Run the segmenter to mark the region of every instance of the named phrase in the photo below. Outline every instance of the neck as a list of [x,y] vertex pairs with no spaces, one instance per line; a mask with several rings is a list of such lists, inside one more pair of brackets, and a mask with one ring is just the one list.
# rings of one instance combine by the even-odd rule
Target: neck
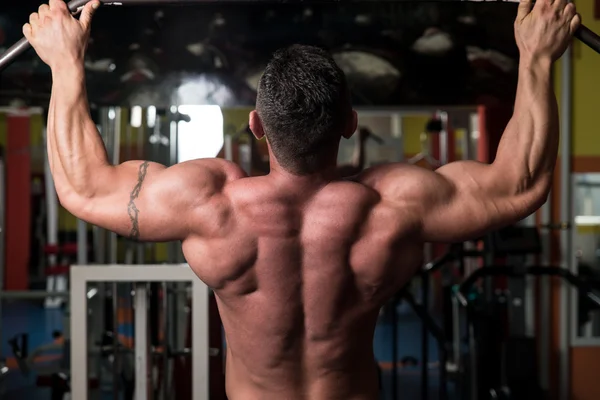
[[298,189],[305,190],[316,189],[325,185],[338,178],[337,169],[335,164],[329,165],[318,171],[313,173],[299,175],[291,172],[282,167],[276,160],[275,157],[270,157],[270,172],[268,175],[277,185],[290,187],[290,190]]

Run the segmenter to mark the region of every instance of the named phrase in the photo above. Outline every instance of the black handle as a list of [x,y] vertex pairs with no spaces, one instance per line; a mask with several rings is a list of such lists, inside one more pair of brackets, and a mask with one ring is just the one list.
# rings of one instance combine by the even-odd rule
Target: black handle
[[565,280],[582,292],[595,304],[600,308],[600,297],[596,292],[597,288],[564,268],[551,266],[529,266],[524,268],[519,268],[512,266],[491,266],[480,268],[467,277],[459,287],[456,296],[463,307],[468,305],[467,295],[469,291],[480,278],[491,276],[498,276],[519,277],[524,275],[545,276],[558,276]]
[[[129,5],[152,4],[178,4],[200,2],[234,2],[238,1],[249,2],[257,2],[255,3],[266,2],[263,0],[100,0],[102,4]],[[0,72],[13,62],[16,58],[27,50],[30,46],[27,40],[24,37],[0,56]],[[595,33],[582,24],[574,36],[596,52],[600,54],[600,36]],[[82,6],[92,0],[72,0],[67,4],[69,9],[74,13]]]
[[[26,38],[22,38],[22,39],[12,46],[1,55],[0,56],[0,72],[4,69],[9,65],[19,56],[30,48],[30,45]],[[67,5],[69,9],[72,13],[76,13],[80,7],[86,5],[90,0],[71,0]]]
[[600,53],[600,36],[582,24],[575,33],[575,37],[595,51],[595,52]]

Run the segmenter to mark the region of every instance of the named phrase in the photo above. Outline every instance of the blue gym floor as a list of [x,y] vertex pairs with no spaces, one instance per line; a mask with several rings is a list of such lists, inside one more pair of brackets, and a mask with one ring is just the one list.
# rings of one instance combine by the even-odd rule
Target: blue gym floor
[[[43,308],[41,303],[23,302],[4,302],[2,309],[2,326],[1,349],[3,358],[13,357],[7,342],[11,338],[21,333],[29,333],[29,351],[39,346],[53,342],[52,333],[57,330],[62,331],[63,318],[61,310],[48,310]],[[407,311],[405,307],[401,307],[398,313],[398,334],[396,338],[398,349],[398,359],[407,356],[412,356],[421,362],[421,322],[411,311]],[[390,367],[392,359],[391,349],[392,345],[392,327],[389,315],[381,317],[375,333],[374,342],[374,349],[377,360],[384,365],[383,378],[384,391],[382,399],[392,399],[391,392],[391,374]],[[36,400],[49,399],[50,393],[48,388],[37,388],[35,384],[36,380],[35,375],[25,378],[17,371],[11,371],[7,380],[7,392],[0,396],[3,400]],[[420,399],[420,366],[399,368],[397,387],[400,399]],[[430,369],[429,380],[429,399],[437,399],[437,369]],[[437,345],[434,339],[429,337],[429,359],[430,363],[438,360],[437,351]],[[107,392],[107,399],[112,398]]]

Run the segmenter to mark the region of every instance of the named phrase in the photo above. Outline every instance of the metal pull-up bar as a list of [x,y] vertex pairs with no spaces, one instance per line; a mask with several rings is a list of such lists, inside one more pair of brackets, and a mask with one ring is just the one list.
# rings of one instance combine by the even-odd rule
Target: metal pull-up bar
[[[99,0],[104,5],[110,6],[133,5],[171,4],[210,3],[290,3],[299,1],[281,0],[122,0],[118,1],[110,0]],[[30,45],[27,39],[23,38],[19,41],[0,56],[0,72],[13,62],[16,58],[29,49]],[[582,24],[574,36],[595,51],[600,54],[600,36]],[[78,13],[80,8],[92,0],[72,0],[67,4],[72,13]],[[412,0],[370,0],[372,2],[403,2]],[[319,0],[320,3],[340,3],[342,0]],[[498,2],[518,2],[518,0],[490,0]],[[457,1],[486,2],[486,0],[454,0]],[[353,2],[367,2],[368,0],[356,0]]]

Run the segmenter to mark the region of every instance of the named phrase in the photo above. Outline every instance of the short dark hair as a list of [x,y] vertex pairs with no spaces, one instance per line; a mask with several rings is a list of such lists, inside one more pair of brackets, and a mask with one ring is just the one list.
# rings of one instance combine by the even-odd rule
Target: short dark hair
[[273,153],[282,167],[292,173],[300,175],[317,172],[324,167],[333,150],[339,143],[343,130],[347,128],[352,111],[350,95],[345,75],[328,52],[316,47],[301,45],[294,45],[276,52],[264,71],[259,83],[257,97],[257,111]]

